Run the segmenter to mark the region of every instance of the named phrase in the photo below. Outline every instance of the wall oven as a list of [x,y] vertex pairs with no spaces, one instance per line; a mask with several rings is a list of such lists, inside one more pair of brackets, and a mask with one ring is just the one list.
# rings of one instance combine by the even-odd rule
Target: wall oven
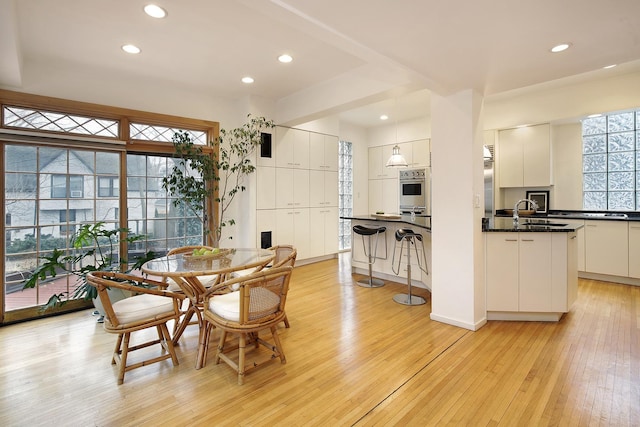
[[401,213],[412,213],[430,215],[431,211],[430,206],[430,172],[429,168],[421,168],[419,169],[408,169],[399,171],[399,209]]

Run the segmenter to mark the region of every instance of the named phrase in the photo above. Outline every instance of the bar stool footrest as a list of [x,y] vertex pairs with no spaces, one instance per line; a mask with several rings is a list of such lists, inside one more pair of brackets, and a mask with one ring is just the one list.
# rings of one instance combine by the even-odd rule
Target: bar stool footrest
[[426,303],[426,300],[422,297],[413,295],[405,294],[397,294],[392,298],[395,302],[400,304],[412,306],[417,305],[422,305]]

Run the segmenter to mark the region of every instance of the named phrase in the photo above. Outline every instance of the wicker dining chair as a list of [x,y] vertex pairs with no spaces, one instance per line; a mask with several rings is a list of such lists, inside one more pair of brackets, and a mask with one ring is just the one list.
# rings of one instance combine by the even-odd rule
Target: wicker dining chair
[[[293,266],[285,266],[262,270],[246,276],[230,279],[209,289],[205,295],[204,314],[205,323],[204,338],[200,344],[205,347],[199,349],[205,362],[211,330],[215,327],[220,329],[221,333],[215,359],[216,365],[222,360],[234,369],[238,375],[238,384],[243,385],[245,375],[248,371],[278,357],[282,364],[287,363],[277,331],[277,324],[285,319],[285,305]],[[269,351],[265,358],[258,356],[250,363],[246,363],[247,346],[251,344],[258,350],[261,345]],[[272,343],[260,337],[259,333],[264,330],[271,331]],[[228,346],[227,339],[230,333],[238,337],[238,344]],[[237,358],[229,354],[238,349]]]
[[[180,305],[185,296],[161,289],[164,284],[150,279],[116,272],[97,271],[87,274],[87,283],[97,289],[100,300],[104,306],[105,314],[104,328],[106,332],[118,335],[112,358],[112,364],[118,365],[118,385],[123,384],[125,372],[170,358],[174,366],[179,364],[167,326],[167,322],[171,320],[177,321],[181,314]],[[127,360],[130,352],[152,346],[157,344],[161,346],[162,351],[159,355],[127,366]],[[132,346],[130,340],[132,333],[153,327],[157,328],[158,338],[148,340]],[[131,292],[134,296],[112,303],[107,291],[109,288],[118,289]]]
[[[231,277],[237,277],[246,276],[255,272],[260,271],[266,268],[275,268],[283,266],[288,266],[295,267],[295,263],[297,255],[297,250],[291,245],[276,245],[267,249],[274,251],[275,255],[273,261],[271,262],[271,266],[260,266],[253,269],[249,269],[233,272]],[[286,314],[283,320],[285,327],[289,328],[290,324]]]

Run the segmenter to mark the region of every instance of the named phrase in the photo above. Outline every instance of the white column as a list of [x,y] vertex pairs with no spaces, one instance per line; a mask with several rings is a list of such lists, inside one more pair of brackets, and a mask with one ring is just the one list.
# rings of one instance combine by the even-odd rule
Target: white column
[[432,261],[432,308],[431,319],[471,330],[477,330],[486,323],[485,283],[484,278],[484,240],[481,228],[481,220],[484,212],[483,179],[482,96],[470,89],[445,97],[432,94]]

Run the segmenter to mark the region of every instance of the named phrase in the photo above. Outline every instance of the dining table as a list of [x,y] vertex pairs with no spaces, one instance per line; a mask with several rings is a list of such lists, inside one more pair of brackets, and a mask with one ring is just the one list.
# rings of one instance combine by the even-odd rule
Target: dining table
[[207,288],[199,278],[206,276],[216,276],[211,286],[219,284],[235,271],[265,267],[275,259],[275,251],[267,249],[253,248],[234,248],[232,249],[220,249],[215,253],[200,255],[188,253],[178,253],[164,256],[148,261],[141,266],[142,272],[148,275],[160,277],[165,280],[171,278],[180,288],[189,299],[189,306],[182,319],[179,323],[172,338],[174,345],[177,345],[179,340],[185,329],[190,323],[193,316],[196,316],[199,332],[199,349],[196,361],[196,369],[200,369],[204,364],[204,351],[200,351],[207,345],[204,341],[203,296]]

